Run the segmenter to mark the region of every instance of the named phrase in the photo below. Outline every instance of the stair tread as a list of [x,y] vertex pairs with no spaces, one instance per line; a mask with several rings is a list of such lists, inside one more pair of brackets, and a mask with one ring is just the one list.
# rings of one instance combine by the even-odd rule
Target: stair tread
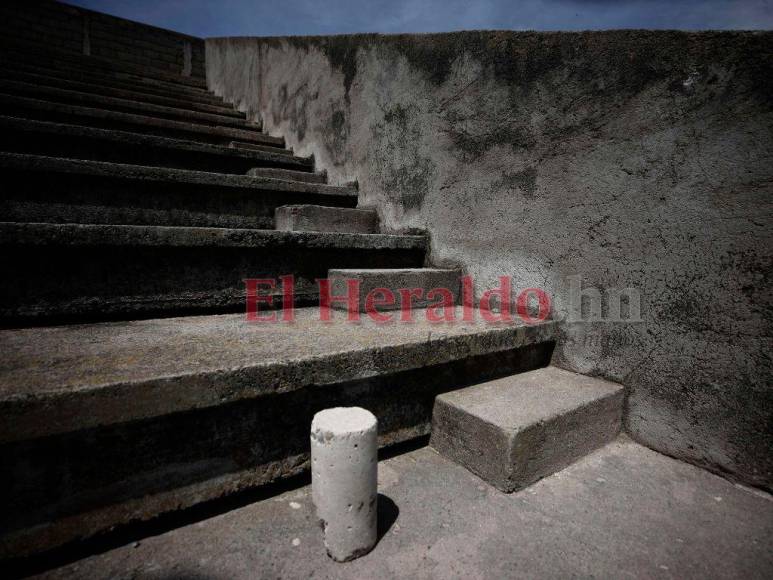
[[209,124],[222,124],[223,126],[234,127],[249,131],[260,131],[259,127],[250,125],[245,119],[217,113],[200,111],[190,108],[183,108],[112,96],[108,96],[79,90],[52,87],[28,82],[12,80],[0,80],[0,90],[9,94],[17,94],[48,101],[77,104],[97,108],[104,108],[108,110],[122,110],[127,109],[151,116],[169,116],[186,121],[194,121]]
[[345,187],[268,178],[259,178],[241,175],[216,173],[183,169],[126,164],[109,162],[84,160],[2,152],[0,156],[0,167],[8,169],[41,172],[77,174],[107,177],[124,180],[167,181],[192,184],[260,190],[316,193],[323,195],[348,196],[357,199],[358,191]]
[[67,115],[73,115],[90,119],[132,124],[145,128],[177,131],[226,140],[236,138],[250,140],[255,144],[280,148],[284,147],[284,140],[254,131],[229,127],[206,125],[151,116],[69,104],[0,93],[0,103],[11,106],[29,107],[37,111],[42,111]]
[[110,142],[119,142],[123,144],[141,147],[151,147],[200,153],[228,158],[238,158],[257,162],[296,166],[300,171],[313,169],[313,161],[311,157],[297,157],[274,147],[275,151],[232,148],[227,146],[183,139],[114,129],[105,129],[91,126],[30,119],[0,115],[0,128],[11,129],[50,135],[54,134],[67,136],[75,138],[82,137]]
[[223,100],[207,90],[187,86],[171,87],[153,82],[149,79],[129,78],[119,74],[110,74],[102,72],[97,69],[91,70],[87,69],[63,70],[49,64],[21,62],[0,62],[0,70],[13,73],[32,74],[57,80],[76,80],[81,83],[116,88],[120,90],[131,91],[153,95],[192,100],[221,106],[225,106]]
[[11,70],[2,70],[3,78],[53,88],[77,91],[90,94],[95,94],[137,101],[141,101],[179,108],[188,108],[243,119],[246,114],[224,103],[216,104],[211,104],[200,102],[180,96],[164,96],[126,88],[119,88],[96,82],[87,82],[37,73]]
[[602,398],[620,394],[623,389],[622,385],[602,379],[579,374],[555,367],[549,367],[491,381],[440,395],[439,400],[509,432],[516,432],[536,423],[545,421]]
[[397,249],[423,249],[426,245],[426,238],[419,236],[309,232],[287,232],[283,231],[236,228],[136,225],[0,222],[0,244],[9,245],[125,246],[228,247],[259,248],[274,245],[285,247],[292,245],[310,247],[378,249],[384,248]]
[[[403,273],[432,274],[448,274],[450,273],[457,274],[461,272],[457,269],[451,268],[431,268],[424,267],[420,268],[365,268],[347,269],[337,268],[330,271],[331,273],[342,274],[358,274],[356,273],[369,274],[389,275],[391,274],[398,275]],[[368,211],[366,210],[354,210],[357,211]]]
[[294,390],[310,384],[323,385],[431,365],[555,339],[555,323],[492,325],[481,321],[442,325],[426,322],[419,312],[413,324],[382,325],[365,318],[358,324],[348,323],[342,315],[334,315],[331,323],[320,323],[318,308],[298,308],[294,324],[247,323],[243,314],[200,316],[0,331],[0,405],[6,419],[0,427],[0,441],[17,440],[217,405],[241,399]]

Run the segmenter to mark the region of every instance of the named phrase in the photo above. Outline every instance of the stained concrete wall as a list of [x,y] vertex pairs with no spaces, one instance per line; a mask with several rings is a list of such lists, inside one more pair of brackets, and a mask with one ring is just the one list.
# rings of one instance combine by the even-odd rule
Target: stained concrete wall
[[635,288],[641,295],[641,322],[566,322],[554,363],[567,368],[620,381],[627,387],[626,428],[636,439],[656,449],[754,485],[773,488],[773,389],[770,378],[773,157],[773,33],[588,32],[584,33],[477,32],[430,35],[209,39],[206,46],[207,79],[212,89],[262,121],[271,134],[282,135],[299,154],[312,154],[334,182],[359,181],[362,205],[376,208],[388,230],[427,229],[432,239],[431,260],[436,265],[460,265],[475,277],[479,290],[496,284],[498,275],[512,275],[518,287],[542,287],[552,295],[557,316],[568,316],[572,284],[605,289]]

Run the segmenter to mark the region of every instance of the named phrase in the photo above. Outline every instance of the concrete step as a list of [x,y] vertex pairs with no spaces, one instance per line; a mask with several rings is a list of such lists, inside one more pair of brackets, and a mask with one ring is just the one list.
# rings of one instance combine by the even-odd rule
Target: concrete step
[[161,118],[214,126],[235,127],[243,130],[260,132],[260,126],[249,122],[243,118],[203,112],[185,108],[175,108],[142,101],[123,99],[90,93],[45,86],[24,82],[0,79],[0,93],[23,96],[52,102],[70,104],[107,110],[132,113]]
[[612,441],[620,431],[625,389],[619,384],[574,373],[553,366],[480,384],[437,396],[433,413],[431,445],[440,453],[462,465],[498,489],[508,493],[521,489],[567,466],[595,449]]
[[[267,149],[266,145],[262,144],[251,143],[236,141],[229,141],[228,146],[234,149],[253,151],[266,151]],[[292,153],[292,149],[286,149],[291,155]]]
[[0,192],[0,212],[6,221],[29,222],[122,224],[273,229],[274,209],[290,201],[349,207],[357,206],[357,192],[351,189],[326,185],[196,171],[8,153],[0,153],[0,164],[6,186]]
[[[355,280],[359,286],[360,299],[357,303],[360,312],[365,312],[368,307],[367,296],[378,289],[390,291],[394,301],[385,296],[384,292],[375,292],[372,296],[374,301],[370,306],[380,312],[402,309],[421,308],[429,306],[445,304],[454,305],[459,304],[461,271],[452,269],[423,268],[391,269],[370,268],[366,269],[335,269],[329,271],[328,276],[331,280],[332,296],[346,296],[349,281]],[[347,302],[335,302],[331,307],[341,310],[347,310],[349,306]],[[443,309],[438,309],[441,314]]]
[[65,68],[58,68],[53,64],[4,61],[0,65],[0,69],[4,73],[29,73],[54,79],[72,80],[93,86],[100,86],[177,99],[223,106],[223,100],[212,93],[200,88],[181,86],[172,86],[139,77],[134,77],[130,75],[105,73],[97,70],[72,70]]
[[272,230],[190,227],[29,223],[6,223],[0,223],[0,269],[16,283],[0,288],[0,324],[13,325],[168,316],[193,312],[234,312],[245,308],[245,279],[294,275],[297,303],[316,301],[318,294],[316,279],[325,277],[328,270],[334,266],[399,268],[420,265],[424,259],[426,239],[420,236],[403,236],[280,232]]
[[172,86],[182,86],[206,89],[206,80],[201,77],[179,75],[149,66],[145,66],[87,55],[53,49],[50,47],[42,48],[40,44],[35,42],[26,42],[15,39],[0,38],[0,48],[3,52],[6,60],[36,64],[54,65],[60,68],[72,70],[97,70],[104,73],[132,75]]
[[245,114],[224,103],[214,104],[199,102],[188,98],[164,96],[139,91],[131,89],[108,86],[102,83],[84,82],[43,74],[10,70],[6,69],[1,72],[5,79],[29,83],[41,87],[49,87],[100,95],[133,101],[145,102],[180,109],[190,109],[201,112],[226,116],[241,119],[245,119]]
[[238,128],[197,124],[151,116],[53,102],[14,95],[0,94],[0,104],[7,115],[41,120],[93,126],[110,129],[124,130],[182,138],[214,143],[223,143],[236,138],[254,143],[263,147],[284,148],[284,139],[269,136],[254,130],[247,130]]
[[275,211],[275,229],[283,231],[303,231],[342,232],[366,234],[378,233],[379,229],[378,214],[373,210],[367,210],[304,204],[305,205],[289,205],[278,207]]
[[270,147],[263,151],[236,149],[212,144],[139,133],[52,122],[0,116],[0,151],[59,157],[186,169],[205,169],[212,172],[241,174],[258,165],[291,170],[293,174],[313,173],[313,158],[294,157],[286,150]]
[[241,314],[0,331],[0,456],[5,471],[15,474],[4,490],[13,500],[3,517],[0,556],[29,554],[95,534],[127,522],[138,522],[308,470],[308,430],[312,414],[325,407],[363,405],[379,417],[379,445],[387,446],[428,434],[435,395],[479,380],[547,365],[555,334],[553,322],[533,326],[491,325],[481,322],[438,326],[419,316],[414,324],[380,325],[368,320],[353,325],[340,316],[321,324],[318,308],[297,309],[294,324],[247,323]]
[[247,175],[255,177],[264,177],[294,181],[302,181],[312,183],[327,183],[327,172],[302,172],[284,169],[261,167],[255,167],[247,170]]

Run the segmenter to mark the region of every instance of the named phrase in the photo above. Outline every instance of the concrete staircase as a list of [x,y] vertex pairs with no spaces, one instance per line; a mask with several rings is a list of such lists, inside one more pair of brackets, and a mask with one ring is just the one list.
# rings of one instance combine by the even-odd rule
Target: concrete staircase
[[[483,383],[548,366],[556,335],[556,323],[492,325],[482,322],[437,325],[424,315],[429,291],[440,287],[458,305],[460,271],[429,268],[425,236],[380,234],[376,211],[357,207],[357,188],[330,184],[311,158],[295,156],[281,137],[264,134],[260,126],[206,90],[203,77],[176,75],[157,66],[122,63],[68,52],[5,46],[0,87],[0,162],[4,183],[0,197],[0,263],[5,274],[0,311],[0,457],[4,466],[0,488],[5,505],[0,531],[0,558],[26,557],[304,472],[308,467],[308,427],[315,411],[340,404],[365,406],[379,417],[382,447],[430,435],[436,395],[460,389],[491,389]],[[319,293],[316,279],[328,277],[357,280],[365,292],[386,289],[404,299],[400,288],[420,289],[411,306],[417,309],[413,324],[381,324],[366,316],[352,325],[340,311],[329,324],[320,322]],[[277,278],[290,274],[295,278],[295,322],[249,323],[245,316],[245,278]],[[541,477],[618,432],[621,396],[608,400],[612,421],[604,424],[603,436],[539,470]],[[453,446],[474,446],[475,428],[466,434],[447,420],[435,440],[453,457]],[[554,413],[569,415],[588,401],[566,395],[569,403]],[[560,428],[552,430],[551,447],[560,446],[569,435]],[[509,462],[511,457],[492,455],[485,445],[479,451],[489,461]],[[389,311],[401,305],[380,300],[380,310]],[[578,420],[594,423],[593,412]]]

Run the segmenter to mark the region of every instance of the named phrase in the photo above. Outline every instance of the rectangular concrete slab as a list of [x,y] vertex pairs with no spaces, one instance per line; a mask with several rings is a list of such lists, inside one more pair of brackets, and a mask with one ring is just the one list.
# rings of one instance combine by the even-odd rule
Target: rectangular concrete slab
[[247,175],[254,177],[263,177],[293,181],[300,181],[312,183],[318,183],[322,184],[327,183],[327,176],[326,172],[297,171],[270,167],[253,167],[247,171]]
[[[264,151],[277,152],[276,148],[270,146],[242,141],[228,141],[228,147],[235,149],[254,151]],[[293,150],[285,148],[280,150],[284,154],[289,156],[293,155]]]
[[550,367],[496,380],[440,395],[435,400],[431,445],[439,452],[464,466],[498,489],[507,492],[518,490],[565,467],[591,451],[611,441],[620,432],[623,404],[624,388],[617,383],[578,374],[554,367]]
[[[426,268],[410,268],[406,269],[335,269],[329,271],[328,276],[332,281],[331,286],[333,296],[347,296],[348,280],[356,280],[359,284],[359,311],[365,311],[367,307],[367,295],[377,289],[386,289],[392,292],[395,299],[393,303],[386,303],[378,305],[374,302],[374,308],[378,311],[400,310],[404,301],[406,309],[413,308],[422,308],[430,305],[441,304],[446,296],[451,305],[459,304],[461,271],[450,269]],[[336,301],[332,306],[336,309],[348,310],[348,303]],[[414,295],[408,300],[403,297],[406,291],[413,291]],[[384,298],[380,292],[374,295],[374,300]]]
[[286,205],[275,209],[275,229],[283,231],[309,231],[372,234],[378,233],[378,214],[373,210],[364,210],[352,208],[346,208],[328,207],[320,205]]

